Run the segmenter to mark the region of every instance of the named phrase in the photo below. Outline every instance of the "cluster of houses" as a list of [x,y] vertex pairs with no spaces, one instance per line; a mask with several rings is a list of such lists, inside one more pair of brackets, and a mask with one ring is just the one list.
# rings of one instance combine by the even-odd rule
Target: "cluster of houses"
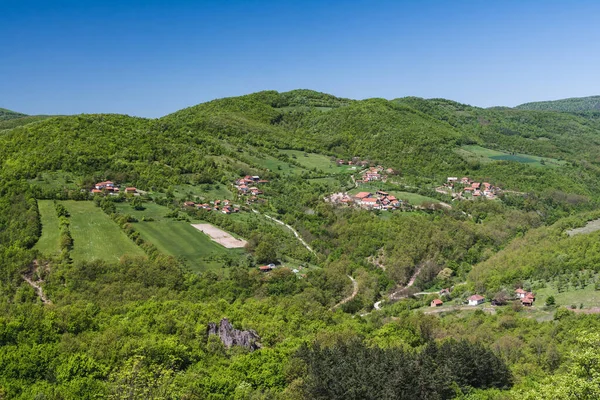
[[257,186],[261,184],[267,183],[270,181],[262,179],[258,176],[254,176],[246,175],[246,176],[235,181],[234,186],[238,191],[238,194],[245,196],[248,196],[247,203],[249,204],[257,201],[259,197],[264,192],[257,187]]
[[357,183],[378,182],[378,181],[385,182],[387,181],[388,176],[397,173],[391,168],[383,169],[385,168],[379,165],[374,167],[370,167],[362,173],[362,179],[357,181]]
[[[521,288],[515,289],[516,296],[521,302],[522,306],[532,306],[535,301],[535,295],[531,292],[527,292]],[[485,302],[485,297],[478,294],[470,296],[467,300],[469,306],[476,306],[481,304]],[[431,307],[439,307],[443,305],[443,301],[440,299],[433,299],[430,304]],[[449,289],[442,289],[439,293],[440,296],[449,295]],[[492,305],[499,305],[499,303],[495,301],[492,301]]]
[[[95,195],[98,194],[102,194],[117,195],[121,193],[120,189],[114,182],[110,181],[97,182],[94,187],[90,192]],[[135,187],[125,187],[124,193],[128,194],[132,194],[134,195],[139,194]]]
[[190,208],[194,207],[197,209],[203,209],[208,211],[212,211],[221,212],[225,214],[238,213],[240,210],[238,206],[233,205],[231,201],[227,200],[215,200],[208,203],[196,203],[191,201],[187,201],[183,203],[183,207]]
[[487,182],[483,182],[475,181],[467,177],[464,177],[460,179],[456,177],[448,177],[447,182],[437,191],[446,193],[450,192],[453,198],[461,199],[470,198],[472,199],[479,198],[495,199],[499,192],[499,188],[494,186]]
[[514,291],[520,300],[522,305],[525,306],[532,306],[535,300],[535,296],[532,292],[528,292],[522,289],[523,288],[519,288]]
[[364,209],[371,210],[394,210],[402,207],[403,202],[395,197],[386,192],[380,190],[374,193],[368,192],[360,192],[352,196],[345,193],[337,193],[325,199],[335,204],[345,204],[348,206],[357,206]]

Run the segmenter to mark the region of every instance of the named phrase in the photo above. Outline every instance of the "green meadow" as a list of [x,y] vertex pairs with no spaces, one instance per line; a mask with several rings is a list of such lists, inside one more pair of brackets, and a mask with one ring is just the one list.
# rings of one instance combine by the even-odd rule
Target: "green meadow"
[[59,221],[55,208],[53,200],[38,200],[38,207],[42,228],[42,233],[40,238],[34,248],[44,255],[51,256],[59,253],[59,242],[60,238]]
[[327,156],[325,155],[313,153],[308,153],[296,150],[281,150],[281,152],[290,156],[291,157],[305,168],[310,169],[316,168],[318,170],[332,174],[333,173],[342,173],[354,171],[357,169],[346,165],[339,166]]
[[139,222],[133,223],[134,228],[138,231],[143,239],[155,245],[161,253],[184,259],[186,264],[191,270],[199,272],[211,269],[218,269],[223,266],[224,260],[237,258],[245,253],[245,249],[228,249],[213,241],[205,234],[193,227],[190,222],[175,220],[164,216],[171,211],[166,207],[152,203],[145,203],[145,210],[135,210],[125,202],[117,205],[118,212],[134,216]]
[[504,152],[490,149],[475,145],[466,145],[456,150],[459,155],[468,160],[476,160],[484,163],[488,163],[496,161],[511,161],[528,164],[533,166],[544,167],[554,166],[554,167],[563,165],[567,162],[551,158],[547,158],[524,154]]
[[70,214],[70,229],[74,243],[74,247],[70,255],[74,261],[81,261],[97,259],[108,261],[118,261],[123,255],[140,256],[144,256],[145,254],[142,249],[135,244],[132,240],[128,238],[115,222],[91,201],[62,201],[61,203],[66,207]]

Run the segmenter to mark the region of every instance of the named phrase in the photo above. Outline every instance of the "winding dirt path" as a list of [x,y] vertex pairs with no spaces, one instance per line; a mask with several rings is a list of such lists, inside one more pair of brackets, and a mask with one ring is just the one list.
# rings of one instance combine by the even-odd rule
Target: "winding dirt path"
[[345,298],[332,307],[331,310],[333,310],[342,305],[352,300],[358,293],[359,287],[357,282],[352,276],[348,275],[347,275],[350,280],[352,281],[353,287],[353,291],[351,295]]
[[35,281],[32,279],[33,275],[39,271],[39,264],[37,259],[33,261],[28,272],[22,275],[22,277],[29,285],[33,287],[36,293],[43,303],[49,305],[53,303],[48,299],[44,293],[42,288],[40,285],[44,281],[40,279]]
[[290,230],[306,249],[311,252],[311,253],[316,254],[314,250],[308,245],[295,229],[289,225],[281,221],[266,214],[262,214],[258,211],[254,209],[252,209],[253,212],[257,214],[263,215],[267,218],[279,224],[284,226]]

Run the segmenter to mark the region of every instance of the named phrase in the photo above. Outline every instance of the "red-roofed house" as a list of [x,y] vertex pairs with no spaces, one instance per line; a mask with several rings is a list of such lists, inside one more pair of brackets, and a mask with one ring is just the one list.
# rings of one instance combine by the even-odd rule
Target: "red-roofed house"
[[268,272],[272,270],[273,268],[270,266],[260,266],[259,269],[261,272]]
[[483,303],[485,299],[483,296],[479,295],[473,295],[468,298],[468,304],[471,306],[476,306]]
[[132,193],[132,194],[137,192],[137,189],[134,187],[126,187],[125,192],[126,193]]
[[353,196],[357,199],[361,200],[367,198],[371,196],[371,193],[369,192],[360,192]]
[[519,288],[515,290],[515,292],[520,299],[525,298],[527,292],[522,289],[523,288]]
[[433,301],[432,299],[430,306],[433,307],[438,307],[443,305],[443,302],[439,299],[434,299]]
[[474,189],[479,189],[481,185],[479,182],[475,182],[473,183],[472,183],[471,187]]

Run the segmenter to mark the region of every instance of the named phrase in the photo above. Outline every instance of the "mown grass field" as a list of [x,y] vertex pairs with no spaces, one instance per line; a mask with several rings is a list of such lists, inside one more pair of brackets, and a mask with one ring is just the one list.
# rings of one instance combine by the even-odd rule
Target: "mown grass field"
[[38,200],[38,206],[42,227],[42,233],[40,238],[34,248],[42,254],[46,256],[51,256],[60,252],[59,245],[60,236],[59,221],[55,208],[53,200]]
[[[145,210],[135,210],[126,203],[120,203],[116,208],[122,213],[132,215],[137,218],[139,222],[133,224],[144,240],[154,244],[162,253],[176,257],[183,258],[192,271],[200,272],[213,269],[219,269],[227,258],[234,259],[245,254],[245,249],[227,249],[211,240],[208,236],[191,226],[191,222],[179,221],[164,217],[170,210],[166,207],[151,203],[145,203]],[[153,219],[152,221],[142,221],[142,218]],[[198,223],[204,221],[192,221]]]
[[529,164],[533,166],[544,167],[554,167],[563,165],[567,162],[551,158],[547,158],[524,154],[515,153],[515,154],[490,149],[475,145],[466,145],[457,150],[457,153],[467,160],[476,160],[483,163],[488,163],[496,161],[511,161]]
[[114,262],[119,260],[123,255],[140,256],[145,256],[143,250],[139,247],[130,239],[125,234],[106,214],[91,201],[62,201],[61,203],[66,207],[70,214],[70,228],[74,243],[74,247],[71,254],[74,261],[81,261],[97,259]]

